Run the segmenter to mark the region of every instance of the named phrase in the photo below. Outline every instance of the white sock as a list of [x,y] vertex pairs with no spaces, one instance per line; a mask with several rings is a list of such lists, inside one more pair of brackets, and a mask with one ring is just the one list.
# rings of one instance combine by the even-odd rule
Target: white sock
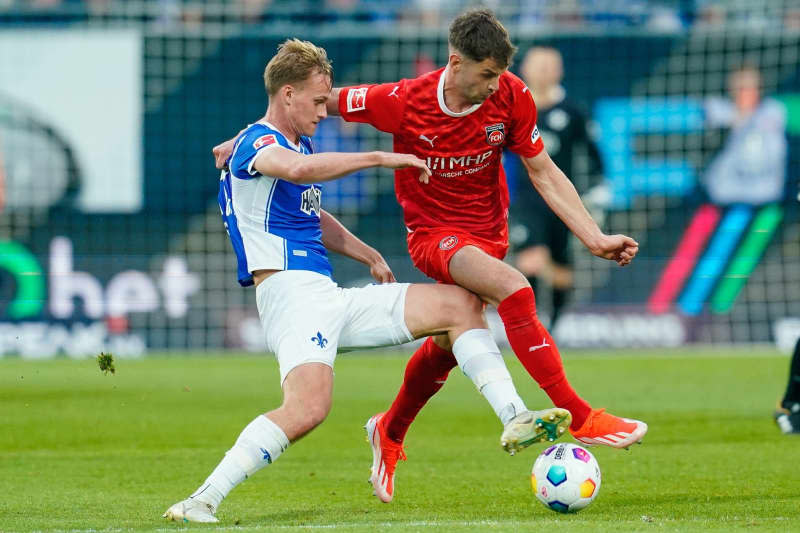
[[264,415],[259,415],[245,427],[239,436],[234,446],[227,452],[222,460],[203,484],[190,497],[211,505],[216,510],[223,498],[236,486],[262,468],[276,460],[289,447],[289,441],[283,430]]
[[499,349],[488,329],[473,329],[465,332],[457,338],[453,345],[453,352],[463,373],[471,379],[481,393],[487,400],[504,425],[518,414],[527,410],[524,403],[518,394],[515,388]]

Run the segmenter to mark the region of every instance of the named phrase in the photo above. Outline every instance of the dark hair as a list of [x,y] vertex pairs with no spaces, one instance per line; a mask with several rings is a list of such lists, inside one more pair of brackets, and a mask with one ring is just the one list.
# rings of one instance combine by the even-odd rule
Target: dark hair
[[449,44],[456,50],[462,53],[472,60],[479,62],[491,57],[500,67],[508,67],[517,48],[510,41],[507,31],[489,9],[478,9],[468,11],[458,16],[450,26],[449,35]]

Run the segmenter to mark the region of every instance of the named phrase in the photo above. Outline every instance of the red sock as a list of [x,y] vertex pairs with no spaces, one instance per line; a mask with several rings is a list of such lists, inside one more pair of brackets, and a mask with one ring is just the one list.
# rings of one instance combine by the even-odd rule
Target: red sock
[[444,384],[451,369],[457,365],[457,361],[452,353],[441,348],[433,342],[433,338],[429,337],[412,356],[407,364],[403,383],[392,405],[382,419],[388,437],[397,442],[402,443],[409,427],[420,410],[427,402]]
[[581,427],[591,412],[591,406],[578,396],[567,380],[559,353],[553,339],[538,319],[536,312],[535,297],[532,289],[528,287],[519,290],[500,302],[497,310],[505,326],[508,339],[515,354],[528,372],[551,399],[556,407],[568,409],[573,417],[571,428],[576,429]]

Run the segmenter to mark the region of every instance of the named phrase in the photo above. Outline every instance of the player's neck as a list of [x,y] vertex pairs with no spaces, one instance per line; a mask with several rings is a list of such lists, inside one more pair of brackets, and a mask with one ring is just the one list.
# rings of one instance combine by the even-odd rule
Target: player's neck
[[291,142],[296,145],[299,144],[300,136],[294,129],[291,124],[291,122],[285,114],[272,106],[269,106],[265,115],[259,120],[263,122],[267,122],[275,128]]
[[443,89],[443,94],[445,106],[452,112],[457,113],[461,113],[469,109],[475,105],[466,99],[454,83],[452,73],[450,73],[448,67],[443,74],[445,77]]

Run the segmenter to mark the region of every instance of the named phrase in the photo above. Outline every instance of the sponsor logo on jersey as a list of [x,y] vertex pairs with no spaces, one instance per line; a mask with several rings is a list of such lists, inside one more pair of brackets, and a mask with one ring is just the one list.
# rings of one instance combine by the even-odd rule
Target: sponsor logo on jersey
[[259,149],[265,146],[269,146],[278,142],[276,137],[273,133],[259,137],[253,144],[254,149]]
[[493,146],[497,146],[502,144],[505,138],[504,127],[504,123],[500,123],[492,125],[485,127],[486,135],[486,139],[488,144]]
[[314,212],[318,216],[320,216],[321,210],[321,190],[313,186],[313,185],[301,193],[301,203],[300,208],[303,213],[310,215]]
[[348,112],[352,112],[364,110],[366,109],[366,97],[368,89],[367,87],[348,89],[347,100],[347,108]]
[[442,239],[439,244],[439,248],[444,251],[449,250],[453,248],[457,245],[459,241],[457,236],[452,235]]
[[397,92],[399,90],[400,86],[399,85],[395,85],[393,89],[388,95],[389,96],[393,96],[399,99],[401,98]]
[[427,166],[438,175],[442,177],[455,177],[467,174],[472,174],[481,170],[489,166],[491,157],[495,150],[491,149],[482,153],[452,156],[430,156],[426,158]]
[[537,125],[534,125],[534,127],[531,136],[531,142],[532,144],[539,140],[541,136]]

